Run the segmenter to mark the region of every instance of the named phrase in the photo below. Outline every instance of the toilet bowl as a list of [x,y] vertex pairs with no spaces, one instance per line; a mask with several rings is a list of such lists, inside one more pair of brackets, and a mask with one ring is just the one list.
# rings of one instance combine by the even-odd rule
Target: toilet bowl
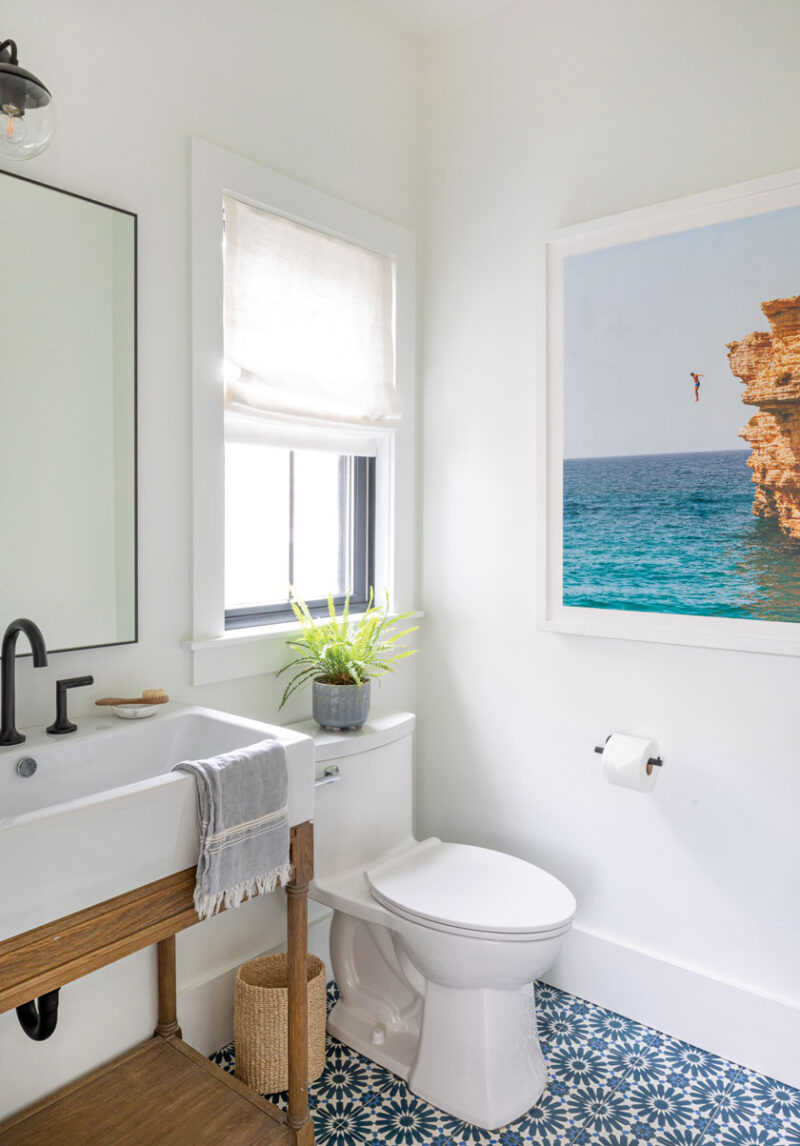
[[310,895],[332,908],[331,959],[340,997],[329,1017],[330,1034],[405,1079],[414,1093],[458,1118],[490,1130],[517,1119],[540,1098],[547,1074],[537,1036],[533,982],[553,964],[574,917],[575,900],[564,884],[534,865],[497,851],[430,838],[420,842],[411,835],[413,715],[375,713],[361,731],[342,734],[321,733],[309,723],[296,726],[316,739],[318,773],[336,762],[341,780],[317,789],[315,816],[315,873]]

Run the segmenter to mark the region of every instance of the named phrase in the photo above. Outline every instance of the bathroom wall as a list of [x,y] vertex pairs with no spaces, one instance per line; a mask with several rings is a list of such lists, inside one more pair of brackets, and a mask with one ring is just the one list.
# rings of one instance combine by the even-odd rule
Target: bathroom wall
[[[180,643],[190,637],[191,573],[189,137],[194,134],[408,227],[415,225],[415,49],[411,43],[350,0],[232,0],[223,9],[207,0],[144,0],[136,5],[88,0],[8,0],[3,6],[3,33],[17,39],[22,64],[41,76],[53,92],[59,116],[58,132],[49,152],[20,169],[29,176],[139,213],[140,561],[140,642],[137,646],[54,656],[47,670],[33,670],[28,658],[18,661],[19,726],[48,722],[53,716],[55,679],[91,671],[97,687],[70,694],[70,712],[79,718],[97,695],[124,695],[143,687],[162,687],[179,700],[203,703],[266,720],[275,718],[279,692],[271,674],[192,689],[188,653]],[[13,1014],[0,1016],[0,1117],[152,1033],[155,1011],[154,959],[148,950],[63,989],[59,1031],[46,1045],[25,1039]],[[281,940],[283,896],[276,896],[179,936],[180,1011],[186,1036],[209,1051],[230,1025],[231,967]],[[411,661],[378,691],[377,704],[413,708],[415,668]],[[310,716],[308,698],[299,698],[281,721]]]
[[[557,635],[536,628],[536,266],[544,237],[556,227],[800,166],[800,139],[786,115],[800,97],[795,51],[800,33],[800,7],[789,0],[672,0],[668,5],[649,0],[523,0],[424,47],[424,129],[423,530],[423,607],[427,610],[420,667],[418,808],[422,831],[509,850],[552,871],[573,889],[579,904],[576,932],[552,978],[569,989],[800,1085],[798,940],[799,667],[793,658]],[[614,728],[659,738],[666,765],[652,796],[605,786],[593,749]]]

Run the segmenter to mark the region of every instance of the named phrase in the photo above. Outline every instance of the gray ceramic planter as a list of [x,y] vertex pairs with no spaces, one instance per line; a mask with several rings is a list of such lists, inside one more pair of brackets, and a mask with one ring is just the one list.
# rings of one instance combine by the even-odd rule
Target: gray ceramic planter
[[312,707],[313,717],[322,728],[336,731],[360,729],[367,718],[370,705],[370,680],[365,681],[362,685],[331,685],[315,679],[312,685]]

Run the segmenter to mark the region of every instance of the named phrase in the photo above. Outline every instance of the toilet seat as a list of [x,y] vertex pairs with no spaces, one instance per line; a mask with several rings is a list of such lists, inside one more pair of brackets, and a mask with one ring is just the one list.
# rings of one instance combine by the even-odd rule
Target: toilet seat
[[446,843],[432,837],[395,857],[366,869],[365,875],[372,896],[389,911],[433,929],[497,939],[544,938],[561,933],[570,927],[577,906],[571,892],[553,876],[532,864],[500,852],[469,845]]

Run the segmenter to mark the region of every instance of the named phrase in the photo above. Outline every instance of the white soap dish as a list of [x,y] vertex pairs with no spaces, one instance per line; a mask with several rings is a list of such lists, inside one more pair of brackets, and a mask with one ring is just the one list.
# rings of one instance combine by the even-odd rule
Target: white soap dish
[[147,704],[125,704],[111,707],[113,712],[117,717],[125,719],[141,719],[149,717],[155,714],[158,710],[159,705]]

